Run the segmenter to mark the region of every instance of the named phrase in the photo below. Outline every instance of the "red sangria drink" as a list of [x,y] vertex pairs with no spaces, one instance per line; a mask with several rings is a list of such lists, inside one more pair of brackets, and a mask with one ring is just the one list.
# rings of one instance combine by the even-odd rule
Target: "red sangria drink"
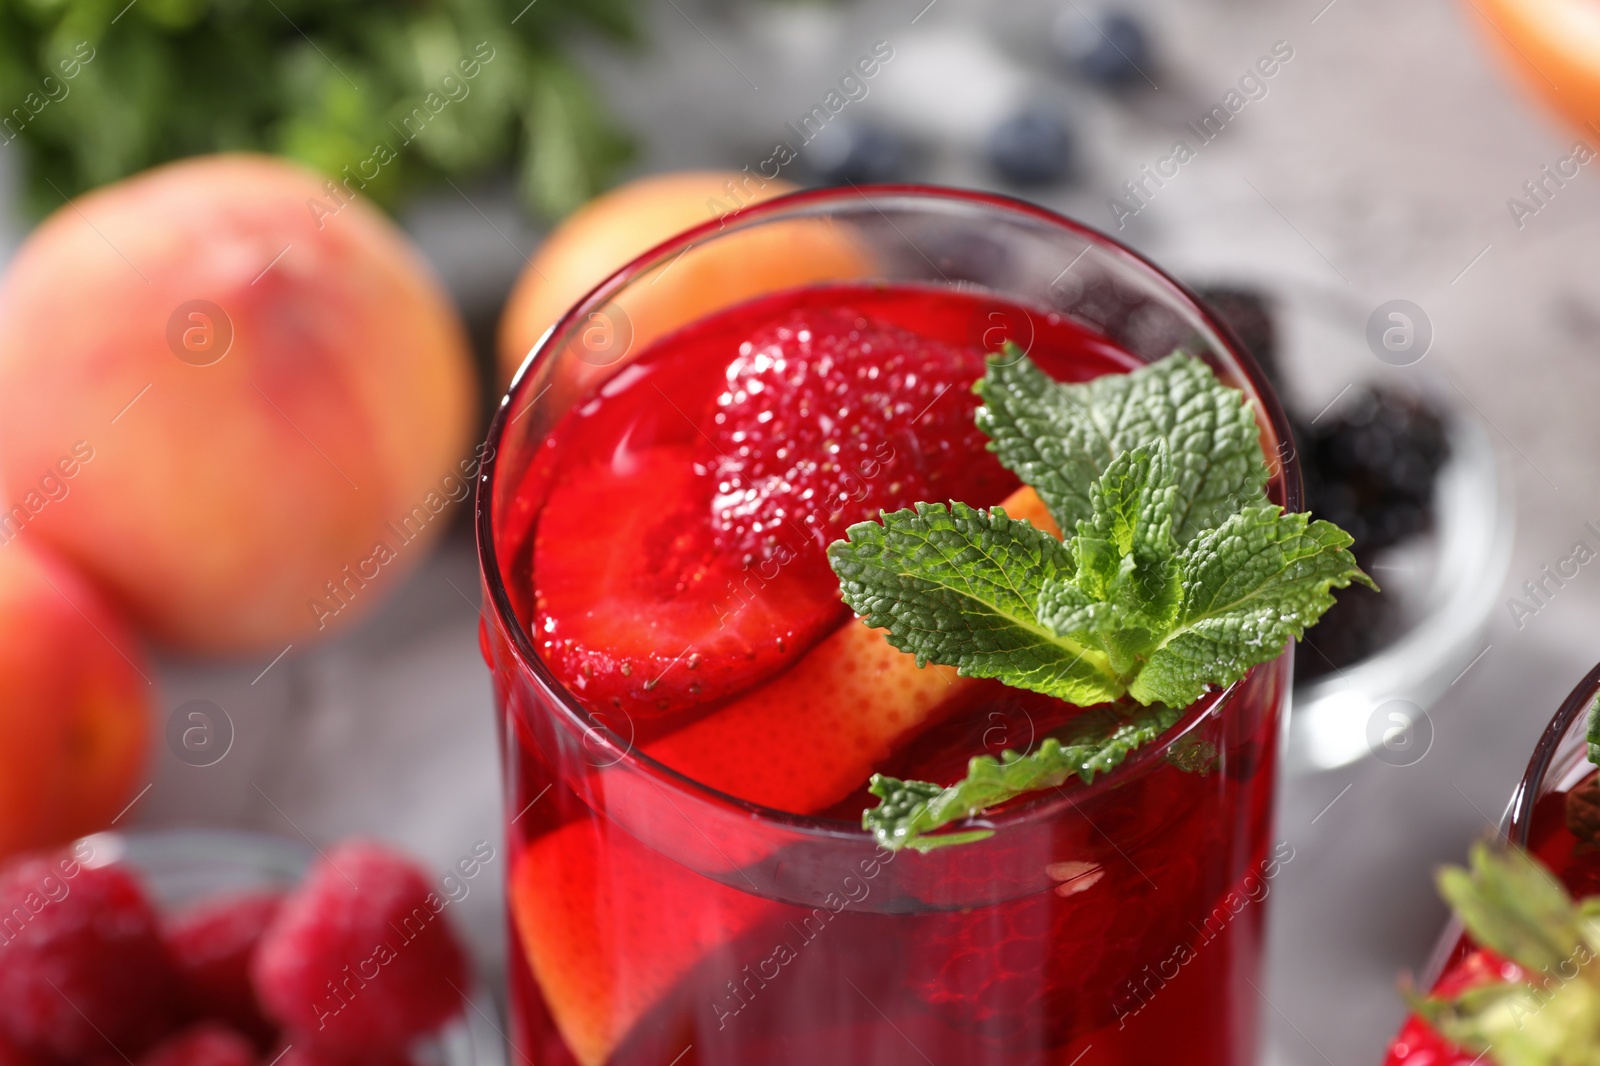
[[[1600,666],[1596,666],[1572,691],[1544,731],[1507,810],[1499,842],[1528,855],[1572,900],[1593,902],[1600,890],[1600,743]],[[1555,908],[1546,897],[1501,891],[1498,905],[1478,909],[1485,937],[1473,937],[1456,919],[1441,938],[1424,981],[1430,996],[1442,1003],[1461,1002],[1491,986],[1516,985],[1531,989],[1528,1009],[1513,1007],[1503,1011],[1518,1035],[1543,1046],[1528,1062],[1590,1061],[1600,1050],[1600,1016],[1592,1009],[1564,1013],[1563,1008],[1544,1010],[1562,986],[1578,987],[1580,971],[1593,980],[1597,951],[1582,945],[1552,961],[1514,958],[1518,952],[1484,942],[1501,927],[1541,925]],[[1502,1061],[1492,1044],[1505,1042],[1465,1006],[1437,1024],[1414,1014],[1391,1044],[1385,1066],[1441,1066]],[[1543,911],[1538,921],[1529,922],[1526,915],[1504,914],[1506,902]],[[1553,1027],[1575,1042],[1570,1049],[1548,1038]],[[1597,1023],[1593,1032],[1579,1034],[1585,1019]],[[1441,1028],[1462,1038],[1460,1043],[1447,1038]],[[1583,1053],[1583,1058],[1560,1058],[1562,1053]]]
[[[487,597],[483,636],[501,710],[507,789],[513,1054],[539,1066],[930,1063],[1241,1064],[1253,1061],[1265,896],[1289,852],[1270,836],[1276,752],[1291,679],[1287,646],[1359,573],[1342,532],[1299,514],[1299,480],[1282,415],[1256,369],[1184,290],[1114,242],[1022,202],[943,190],[890,187],[787,196],[684,235],[628,267],[565,316],[526,364],[494,423],[477,513]],[[708,250],[759,258],[830,243],[836,276],[671,320],[638,292]]]

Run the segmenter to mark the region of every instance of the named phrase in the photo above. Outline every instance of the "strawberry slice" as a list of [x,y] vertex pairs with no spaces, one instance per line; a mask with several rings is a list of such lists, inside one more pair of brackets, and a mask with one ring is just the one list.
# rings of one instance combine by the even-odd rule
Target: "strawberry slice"
[[[779,904],[721,885],[654,853],[606,819],[586,817],[533,841],[514,863],[509,886],[512,914],[529,964],[554,1021],[569,1049],[583,1066],[601,1066],[647,1012],[682,981],[691,969],[722,951],[757,924],[781,913]],[[739,965],[730,958],[726,969],[736,971]]]
[[[1467,1051],[1447,1040],[1419,1016],[1410,1015],[1389,1047],[1384,1066],[1472,1066],[1483,1061],[1483,1055]],[[1520,981],[1526,979],[1523,969],[1486,949],[1475,949],[1446,971],[1430,994],[1447,998],[1495,981]]]
[[[927,724],[937,711],[977,681],[959,676],[954,668],[930,664],[919,669],[914,656],[892,647],[881,632],[853,620],[831,635],[785,673],[755,691],[677,731],[644,746],[644,752],[696,781],[747,801],[798,814],[822,811],[855,791],[902,740]],[[1059,536],[1059,531],[1033,489],[1022,488],[1004,502],[1006,512]]]
[[727,388],[719,398],[711,435],[718,448],[716,514],[719,544],[742,558],[765,559],[780,551],[819,550],[842,536],[849,525],[923,501],[957,500],[976,506],[990,506],[1018,484],[985,447],[987,439],[973,421],[978,401],[970,388],[985,371],[984,353],[976,347],[957,347],[841,309],[797,311],[754,334],[727,369]]
[[534,544],[535,630],[542,656],[580,700],[647,718],[725,698],[783,669],[847,616],[832,572],[788,558],[746,565],[716,548],[709,517],[714,480],[688,447],[663,446],[630,452],[622,448],[606,459],[573,468],[551,493],[539,521]]

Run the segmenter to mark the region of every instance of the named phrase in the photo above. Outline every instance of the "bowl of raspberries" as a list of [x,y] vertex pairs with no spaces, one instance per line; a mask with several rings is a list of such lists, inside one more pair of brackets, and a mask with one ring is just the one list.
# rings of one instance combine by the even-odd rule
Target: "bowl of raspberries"
[[60,850],[14,857],[0,864],[0,1066],[439,1066],[468,1063],[501,1066],[504,1057],[487,1002],[475,990],[469,958],[452,930],[448,894],[410,859],[383,843],[356,839],[321,850],[279,838],[245,833],[178,830],[90,836]]

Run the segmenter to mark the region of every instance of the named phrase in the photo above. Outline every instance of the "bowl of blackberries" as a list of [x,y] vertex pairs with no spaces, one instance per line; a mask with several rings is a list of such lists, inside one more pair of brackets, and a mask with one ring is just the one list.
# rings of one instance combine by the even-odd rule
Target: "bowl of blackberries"
[[1292,772],[1327,770],[1370,756],[1392,762],[1418,759],[1432,739],[1427,709],[1476,664],[1486,647],[1485,634],[1510,557],[1513,516],[1509,490],[1487,430],[1469,406],[1423,364],[1397,367],[1378,361],[1365,346],[1362,316],[1342,299],[1295,293],[1279,300],[1248,286],[1202,288],[1201,295],[1231,327],[1272,380],[1287,409],[1303,474],[1307,509],[1351,532],[1356,558],[1378,583],[1380,592],[1357,586],[1339,591],[1337,603],[1297,647],[1288,769]]

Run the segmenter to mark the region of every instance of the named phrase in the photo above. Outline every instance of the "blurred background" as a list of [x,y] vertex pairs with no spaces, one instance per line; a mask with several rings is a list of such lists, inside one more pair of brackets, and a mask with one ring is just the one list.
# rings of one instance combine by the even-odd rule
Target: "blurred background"
[[[390,839],[440,870],[502,832],[493,704],[476,637],[480,588],[462,483],[487,416],[555,296],[517,278],[556,261],[583,279],[584,264],[541,258],[550,227],[605,188],[664,170],[741,170],[800,185],[918,180],[997,190],[1031,199],[1113,234],[1210,296],[1273,370],[1298,423],[1315,508],[1351,529],[1387,600],[1349,604],[1299,652],[1301,682],[1278,831],[1296,856],[1274,884],[1265,1059],[1273,1064],[1376,1063],[1403,1013],[1395,978],[1423,964],[1445,918],[1429,876],[1497,822],[1545,721],[1600,653],[1600,490],[1593,473],[1600,448],[1600,163],[1600,10],[1580,0],[1188,0],[1011,0],[439,0],[402,6],[207,0],[0,0],[0,253],[14,271],[7,309],[29,321],[0,329],[0,452],[9,512],[26,511],[0,544],[41,538],[109,590],[106,608],[75,609],[143,680],[126,688],[153,724],[71,785],[103,796],[60,830],[173,826],[246,827],[321,843],[354,833]],[[128,193],[103,232],[69,200],[172,158],[232,149],[279,153],[319,171],[285,237],[265,233],[245,275],[317,277],[306,241],[349,222],[317,255],[371,255],[400,263],[390,291],[344,294],[381,336],[439,336],[461,353],[448,365],[368,354],[369,369],[260,394],[293,431],[236,446],[225,395],[206,395],[207,420],[167,433],[178,388],[94,357],[53,359],[122,306],[73,301],[74,255],[89,246],[135,295],[185,363],[222,360],[243,321],[178,316],[168,283],[144,276],[130,244],[195,272],[206,266],[138,227],[182,206],[183,192]],[[368,509],[322,521],[310,489],[236,537],[255,546],[212,558],[250,509],[197,496],[226,456],[241,500],[292,445],[323,483],[366,483]],[[250,577],[280,551],[329,579],[320,614],[294,586],[291,622],[245,603]],[[499,875],[476,880],[455,915],[491,975],[504,957]],[[737,205],[723,177],[694,188],[687,207],[635,206],[613,228],[670,231]],[[436,274],[465,322],[466,346],[440,316],[365,202],[395,218]],[[374,517],[395,521],[427,497],[429,549],[404,547],[396,566],[366,553]],[[6,662],[13,718],[64,681],[34,678],[35,665]],[[93,427],[46,426],[35,400],[81,390]],[[18,824],[38,822],[0,785],[0,852],[35,843]],[[391,415],[362,422],[308,398],[389,395]],[[27,603],[0,595],[0,630],[22,643]],[[31,735],[0,707],[0,760]],[[279,342],[316,347],[316,323],[293,323]],[[129,515],[174,514],[167,539]],[[223,170],[193,177],[248,185],[261,175]]]

